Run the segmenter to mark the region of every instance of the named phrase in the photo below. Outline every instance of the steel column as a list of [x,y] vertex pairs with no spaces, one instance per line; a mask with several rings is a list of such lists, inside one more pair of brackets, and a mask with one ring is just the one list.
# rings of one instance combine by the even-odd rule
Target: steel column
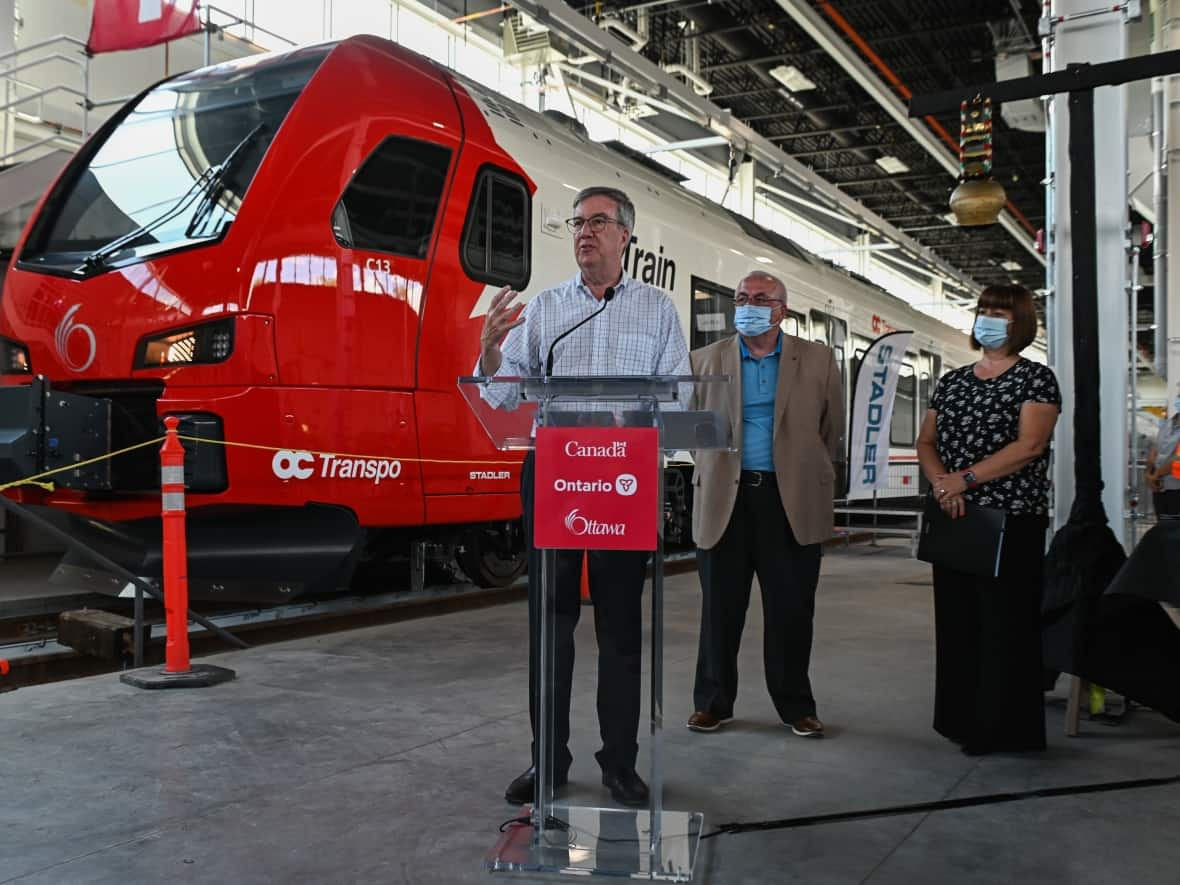
[[[1127,436],[1127,342],[1129,333],[1126,309],[1127,151],[1126,95],[1124,86],[1094,88],[1093,115],[1102,122],[1090,135],[1095,165],[1093,204],[1095,238],[1092,246],[1082,247],[1076,242],[1071,197],[1073,172],[1070,116],[1072,109],[1065,94],[1055,95],[1052,125],[1055,229],[1054,297],[1047,321],[1055,330],[1052,364],[1061,386],[1064,407],[1054,438],[1054,530],[1066,524],[1076,491],[1074,469],[1076,404],[1092,401],[1102,416],[1100,440],[1103,506],[1117,539],[1125,543]],[[1126,58],[1126,25],[1121,15],[1058,25],[1052,45],[1052,69],[1063,74],[1069,64],[1110,62]],[[1095,377],[1080,377],[1073,360],[1079,334],[1073,302],[1078,260],[1095,260],[1098,306],[1098,359],[1093,368]],[[1092,0],[1054,0],[1052,15],[1066,15],[1092,7]],[[1084,396],[1076,396],[1079,385]]]

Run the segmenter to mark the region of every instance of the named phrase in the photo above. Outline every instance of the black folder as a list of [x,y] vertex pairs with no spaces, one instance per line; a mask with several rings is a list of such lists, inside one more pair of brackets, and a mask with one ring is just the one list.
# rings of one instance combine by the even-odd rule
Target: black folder
[[966,502],[965,514],[954,520],[944,512],[933,497],[927,497],[916,558],[923,561],[953,569],[960,572],[981,576],[998,577],[1002,546],[1006,523],[1006,511]]

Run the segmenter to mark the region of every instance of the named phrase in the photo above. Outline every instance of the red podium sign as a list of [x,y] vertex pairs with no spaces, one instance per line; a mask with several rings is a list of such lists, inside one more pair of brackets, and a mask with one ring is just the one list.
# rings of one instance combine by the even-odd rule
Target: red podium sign
[[535,449],[534,541],[536,548],[581,549],[656,550],[658,537],[658,470],[662,468],[657,428],[545,427],[537,429]]

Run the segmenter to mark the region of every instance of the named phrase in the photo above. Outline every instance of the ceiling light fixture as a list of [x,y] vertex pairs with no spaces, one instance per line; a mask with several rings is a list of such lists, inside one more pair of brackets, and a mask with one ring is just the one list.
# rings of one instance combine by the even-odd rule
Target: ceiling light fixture
[[1012,272],[1019,271],[1023,269],[1021,264],[1012,260],[1006,260],[1001,263],[1001,267],[1005,270]]
[[775,79],[792,92],[799,92],[811,90],[816,88],[816,84],[802,73],[798,68],[790,65],[780,65],[768,70],[769,75]]
[[910,167],[894,155],[886,155],[876,159],[876,164],[889,174],[898,174],[909,171]]

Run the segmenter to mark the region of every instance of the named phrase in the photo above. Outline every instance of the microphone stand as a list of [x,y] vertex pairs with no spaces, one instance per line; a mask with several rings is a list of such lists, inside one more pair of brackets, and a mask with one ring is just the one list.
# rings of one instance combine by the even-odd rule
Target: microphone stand
[[604,293],[602,306],[597,310],[560,335],[552,342],[547,355],[545,367],[545,378],[551,377],[554,359],[554,351],[556,344],[576,330],[603,312],[614,296],[615,292],[614,287],[608,287]]

